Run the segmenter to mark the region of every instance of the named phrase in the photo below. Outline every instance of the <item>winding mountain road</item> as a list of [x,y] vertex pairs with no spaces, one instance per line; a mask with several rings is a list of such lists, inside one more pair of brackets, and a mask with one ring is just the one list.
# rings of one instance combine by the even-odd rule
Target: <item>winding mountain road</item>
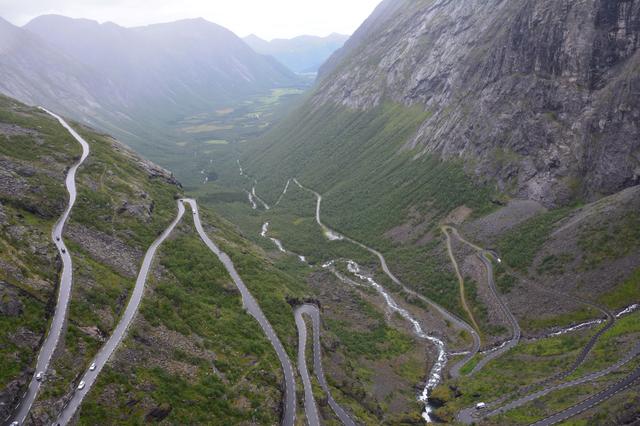
[[[537,290],[560,297],[571,299],[577,302],[594,308],[602,312],[607,318],[607,323],[591,337],[576,359],[569,368],[548,377],[538,382],[523,387],[512,393],[501,397],[487,405],[488,411],[479,412],[473,408],[464,409],[458,415],[458,420],[464,423],[472,423],[480,417],[488,417],[504,413],[521,406],[553,391],[581,384],[599,378],[616,370],[640,354],[640,344],[621,361],[608,368],[572,381],[551,385],[552,383],[561,381],[571,375],[583,364],[601,336],[614,325],[616,318],[608,309],[577,296],[567,294],[551,289],[543,288],[521,276],[509,268],[505,266],[510,273]],[[605,393],[594,399],[587,406],[573,407],[564,411],[554,418],[560,418],[560,414],[566,419],[578,414],[580,409],[586,410],[614,394],[612,389],[610,393]],[[487,268],[493,268],[489,255],[498,256],[467,241],[453,228],[456,235],[460,240],[479,251],[481,257]],[[474,369],[474,373],[479,366],[484,366],[490,359],[494,359],[502,353],[506,352],[508,346],[512,346],[513,338],[506,346],[484,358]],[[491,279],[490,288],[497,294],[495,283]],[[517,395],[523,395],[508,403],[502,404]],[[513,318],[512,327],[517,326],[517,321]],[[513,317],[504,304],[504,309]]]
[[463,308],[472,322],[475,329],[480,334],[480,329],[475,319],[472,311],[468,305],[466,298],[464,280],[461,273],[459,268],[458,263],[453,252],[451,237],[448,231],[453,228],[446,226],[444,226],[441,228],[446,237],[446,241],[447,251],[451,261],[454,268],[455,273],[459,283],[459,287],[460,299]]
[[503,346],[497,350],[488,354],[478,362],[470,374],[475,374],[483,368],[490,362],[517,346],[521,338],[522,332],[518,322],[514,315],[509,309],[497,290],[494,278],[493,265],[486,251],[483,251],[478,255],[484,264],[487,271],[488,284],[494,298],[497,302],[503,314],[509,323],[512,331],[511,339]]
[[463,237],[456,228],[449,226],[445,226],[442,230],[446,233],[448,240],[448,248],[451,249],[449,232],[454,235],[457,239],[477,252],[477,254],[484,265],[487,272],[487,282],[492,295],[503,315],[510,325],[512,332],[511,339],[498,349],[489,353],[477,363],[470,375],[472,375],[478,372],[490,362],[517,346],[521,338],[522,332],[517,320],[499,293],[495,281],[495,276],[492,262],[490,256],[498,257],[491,252],[480,247],[472,243]]
[[282,366],[285,382],[285,397],[284,412],[282,422],[283,426],[294,426],[296,413],[296,389],[295,378],[291,362],[281,342],[277,336],[273,328],[262,311],[259,305],[246,286],[237,272],[233,263],[228,255],[219,249],[217,245],[208,237],[201,223],[198,207],[196,200],[190,199],[184,199],[183,202],[189,204],[194,214],[193,218],[196,229],[202,240],[207,246],[218,258],[222,262],[241,294],[244,307],[257,321],[274,348]]
[[[612,365],[596,372],[587,374],[579,378],[566,382],[547,387],[538,391],[512,401],[500,407],[481,413],[481,417],[489,417],[502,414],[536,400],[552,392],[572,387],[590,382],[598,379],[618,370],[640,355],[640,344],[638,344],[619,361]],[[621,381],[611,386],[605,390],[572,407],[541,422],[548,422],[553,421],[558,422],[578,414],[604,401],[619,392],[625,389],[637,380],[640,376],[640,368],[635,370]],[[470,424],[478,420],[477,417],[478,413],[473,407],[462,411],[458,416],[458,421],[466,424]],[[555,423],[539,423],[541,424],[550,425]]]
[[17,422],[22,425],[27,417],[40,389],[41,381],[36,379],[36,374],[42,372],[46,375],[52,357],[58,345],[66,319],[73,281],[73,270],[72,259],[63,239],[63,231],[76,200],[77,194],[75,179],[77,170],[87,158],[90,152],[89,144],[61,117],[41,107],[40,109],[52,116],[65,128],[82,147],[82,154],[80,158],[69,170],[66,177],[66,186],[69,196],[69,202],[63,214],[53,227],[51,237],[58,251],[63,263],[58,292],[58,296],[54,314],[50,327],[39,353],[36,365],[35,373],[30,383],[27,391],[17,408],[14,417],[9,423]]
[[[306,324],[302,315],[301,308],[299,308],[294,311],[296,325],[298,332],[298,367],[302,380],[304,389],[305,401],[304,403],[307,420],[309,426],[319,426],[320,424],[319,416],[316,402],[313,393],[313,388],[307,365],[306,356],[306,351],[307,331]],[[315,360],[316,354],[314,350],[314,362]]]
[[[403,283],[391,272],[383,255],[378,251],[360,242],[333,230],[324,224],[321,220],[321,211],[322,195],[315,191],[302,185],[295,177],[293,181],[298,187],[315,195],[316,199],[316,222],[322,229],[326,237],[330,240],[345,240],[370,252],[378,258],[383,272],[397,285],[407,294],[417,298],[430,306],[437,311],[440,315],[451,323],[457,328],[467,331],[473,337],[473,342],[472,347],[468,354],[450,370],[452,375],[459,374],[461,367],[469,361],[480,349],[480,338],[476,330],[463,320],[448,311],[428,298],[418,293],[407,286]],[[438,380],[429,379],[427,386],[429,391],[438,384],[440,372],[437,372]],[[429,340],[440,340],[428,335]],[[442,363],[447,363],[445,358]]]
[[634,385],[640,378],[640,368],[637,368],[623,379],[617,382],[598,393],[591,396],[575,405],[533,424],[532,426],[551,426],[569,419],[582,413],[598,405]]
[[241,293],[244,307],[258,322],[276,351],[283,368],[285,379],[285,410],[283,420],[283,426],[293,426],[295,422],[296,401],[295,396],[295,383],[292,366],[287,354],[270,324],[238,274],[230,258],[211,241],[205,232],[200,221],[197,203],[194,199],[183,199],[178,201],[178,213],[176,218],[155,242],[149,248],[145,255],[132,295],[122,318],[107,342],[98,353],[94,361],[95,368],[86,372],[82,378],[85,383],[84,389],[76,389],[71,398],[57,419],[56,424],[62,426],[68,424],[95,382],[99,374],[124,338],[128,329],[138,310],[144,291],[145,283],[155,255],[158,248],[171,233],[183,217],[185,210],[184,204],[189,204],[193,212],[194,223],[199,236],[207,246],[219,259],[223,264]]
[[463,320],[448,311],[430,299],[414,291],[403,283],[391,272],[383,255],[378,251],[360,242],[338,233],[332,230],[323,223],[320,216],[321,210],[322,195],[311,189],[305,187],[294,177],[293,182],[302,189],[314,194],[317,200],[316,207],[316,222],[323,230],[329,239],[343,239],[352,243],[370,252],[378,258],[383,272],[397,285],[402,288],[405,293],[417,298],[424,302],[433,308],[443,317],[456,326],[456,328],[465,330],[472,336],[473,340],[472,347],[467,355],[454,366],[451,367],[450,371],[452,375],[457,376],[460,370],[480,349],[480,338],[475,329]]
[[64,426],[69,423],[80,406],[84,398],[88,393],[96,381],[100,373],[126,335],[127,331],[137,312],[144,293],[145,284],[155,255],[158,248],[166,239],[171,233],[183,217],[185,210],[183,203],[179,200],[178,205],[178,212],[176,218],[156,240],[152,244],[147,251],[144,258],[131,296],[124,313],[114,331],[95,357],[94,361],[95,367],[94,371],[87,370],[81,379],[85,384],[84,389],[76,389],[71,398],[57,419],[56,424]]
[[305,357],[306,351],[307,329],[303,316],[306,315],[310,317],[312,321],[313,333],[313,363],[316,376],[327,397],[329,405],[342,423],[346,426],[355,426],[356,424],[342,407],[333,398],[323,370],[320,336],[320,313],[317,306],[309,304],[305,304],[298,307],[294,313],[299,336],[298,357],[298,367],[305,383],[305,403],[309,424],[314,425],[319,424],[313,422],[309,413],[309,409],[315,409],[315,421],[317,421],[317,410],[313,396],[310,380]]

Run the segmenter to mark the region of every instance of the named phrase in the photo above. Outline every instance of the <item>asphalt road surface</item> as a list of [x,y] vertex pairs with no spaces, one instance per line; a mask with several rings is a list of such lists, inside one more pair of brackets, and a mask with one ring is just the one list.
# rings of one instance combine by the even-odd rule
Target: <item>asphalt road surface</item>
[[50,328],[38,355],[35,372],[25,395],[17,408],[13,419],[7,421],[7,425],[17,421],[20,425],[24,423],[37,396],[41,383],[34,376],[41,371],[46,375],[53,354],[58,344],[65,323],[72,286],[72,259],[62,237],[64,228],[75,202],[77,194],[75,179],[76,173],[79,167],[89,155],[90,149],[88,143],[59,116],[45,109],[41,109],[57,119],[62,126],[66,128],[82,147],[82,155],[78,162],[70,168],[66,178],[66,187],[69,194],[69,202],[66,209],[52,230],[52,239],[58,250],[63,263],[56,306]]
[[285,407],[282,422],[284,426],[294,426],[295,422],[296,408],[296,389],[295,378],[291,362],[284,348],[271,325],[237,272],[232,261],[227,254],[221,251],[218,247],[207,235],[203,228],[200,220],[197,202],[192,199],[185,199],[184,202],[190,205],[194,215],[194,223],[197,231],[201,238],[208,247],[219,259],[224,265],[241,294],[244,307],[257,321],[274,348],[282,366],[285,382]]
[[[478,418],[496,416],[494,415],[502,414],[536,400],[552,392],[579,385],[593,381],[603,377],[619,369],[640,355],[640,344],[638,344],[618,362],[606,368],[570,381],[554,385],[548,386],[540,390],[514,400],[498,408],[479,411],[472,408],[468,408],[461,411],[458,415],[457,420],[462,423],[469,424],[476,422]],[[595,395],[593,400],[582,409],[583,411],[607,399],[613,395],[629,386],[627,383],[626,387],[617,387],[614,385],[607,390],[600,396]],[[569,409],[564,415],[565,416],[578,414],[582,411]],[[637,378],[635,375],[637,371],[626,377],[633,383]],[[563,417],[566,419],[570,417]]]
[[[307,421],[309,426],[319,426],[320,424],[317,406],[313,393],[313,388],[306,360],[306,352],[307,330],[305,322],[302,314],[303,312],[301,307],[295,310],[295,321],[298,332],[298,369],[302,378],[304,390],[305,400],[304,404]],[[314,361],[317,354],[314,352]]]
[[494,359],[499,357],[513,348],[519,343],[521,336],[521,329],[517,320],[508,307],[500,295],[495,284],[495,276],[492,262],[489,256],[493,254],[470,242],[464,238],[459,234],[458,230],[452,227],[447,227],[459,240],[473,249],[476,250],[487,271],[488,286],[495,300],[503,314],[509,323],[512,330],[512,335],[510,340],[503,346],[487,355],[481,360],[476,365],[470,374],[475,374]]
[[551,426],[566,420],[580,414],[620,393],[636,383],[640,378],[640,367],[623,379],[602,391],[563,411],[555,414],[545,419],[535,423],[533,426]]
[[391,272],[383,255],[378,251],[368,246],[332,230],[323,223],[320,217],[322,197],[319,193],[303,186],[298,180],[294,178],[294,183],[304,190],[310,192],[315,195],[317,200],[316,209],[316,221],[330,239],[345,240],[350,242],[368,251],[373,254],[379,259],[383,272],[396,284],[402,288],[404,292],[423,301],[436,310],[443,317],[450,322],[457,328],[467,331],[473,337],[473,343],[471,348],[464,358],[450,368],[452,376],[457,377],[461,368],[479,352],[480,348],[480,338],[475,329],[466,322],[423,295],[416,292],[403,283]]
[[[299,344],[298,367],[302,377],[310,382],[307,368],[305,355],[307,330],[303,315],[309,316],[312,320],[313,334],[313,356],[314,370],[319,383],[327,397],[329,405],[342,423],[346,426],[355,426],[355,423],[347,413],[333,398],[323,370],[320,336],[320,311],[316,305],[306,304],[299,307],[295,310],[295,319],[298,330],[299,338]],[[315,403],[312,392],[310,398],[315,409]],[[305,383],[305,400],[309,399],[307,396],[307,387]],[[311,425],[316,424],[311,421],[308,411],[307,417]],[[309,409],[306,401],[305,403],[305,410]]]
[[92,371],[87,370],[81,380],[85,382],[85,386],[82,390],[76,389],[71,398],[59,416],[56,422],[57,425],[64,425],[68,424],[97,379],[99,374],[124,338],[131,323],[137,312],[144,293],[145,283],[155,255],[158,248],[171,233],[181,219],[185,211],[184,206],[182,202],[178,202],[178,215],[165,231],[154,242],[149,248],[146,253],[135,284],[132,295],[128,303],[125,311],[116,328],[107,341],[100,350],[93,361],[97,367]]

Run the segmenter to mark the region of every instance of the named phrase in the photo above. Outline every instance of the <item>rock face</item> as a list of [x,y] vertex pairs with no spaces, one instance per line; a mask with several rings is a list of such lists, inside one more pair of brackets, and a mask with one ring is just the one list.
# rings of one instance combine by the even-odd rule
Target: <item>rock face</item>
[[322,79],[312,101],[319,105],[332,103],[365,110],[389,100],[409,106],[419,105],[432,113],[406,147],[447,158],[463,158],[469,171],[488,181],[496,181],[501,189],[553,206],[577,197],[593,199],[640,183],[640,0],[440,0],[430,1],[386,0],[348,43],[321,69]]
[[1,281],[0,282],[0,314],[4,316],[16,317],[22,314],[24,307],[17,295],[15,291],[14,291]]

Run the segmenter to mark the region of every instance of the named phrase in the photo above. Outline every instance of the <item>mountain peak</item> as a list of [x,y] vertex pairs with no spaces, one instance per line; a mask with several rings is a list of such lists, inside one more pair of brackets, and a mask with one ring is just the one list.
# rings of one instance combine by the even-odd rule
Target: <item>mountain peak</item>
[[341,47],[349,37],[334,33],[326,37],[308,35],[302,35],[289,39],[280,38],[267,41],[254,34],[249,35],[243,39],[252,49],[259,53],[273,56],[285,65],[294,71],[299,73],[316,72],[320,66],[333,52]]

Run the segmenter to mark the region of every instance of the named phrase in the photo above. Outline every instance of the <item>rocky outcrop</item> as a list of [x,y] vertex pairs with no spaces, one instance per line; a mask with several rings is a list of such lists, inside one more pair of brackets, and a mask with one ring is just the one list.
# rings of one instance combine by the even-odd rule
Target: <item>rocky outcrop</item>
[[109,141],[115,151],[121,153],[137,164],[140,168],[146,172],[150,179],[160,179],[172,185],[182,188],[180,183],[170,171],[152,162],[142,158],[127,146],[115,139],[109,137]]
[[7,216],[4,210],[3,204],[0,201],[0,226],[6,225],[8,223],[7,220]]
[[21,315],[23,311],[24,307],[18,296],[16,292],[9,287],[4,282],[0,281],[0,315],[14,317]]
[[384,18],[374,15],[331,60],[314,96],[316,105],[332,103],[358,109],[370,109],[388,100],[409,106],[420,105],[431,114],[405,148],[446,158],[463,158],[469,172],[488,182],[496,182],[502,190],[552,206],[577,198],[593,199],[640,183],[640,1],[634,0],[439,0],[432,2],[411,2],[397,0],[384,2],[380,7],[388,8]]
[[79,224],[74,223],[67,227],[67,234],[69,239],[79,245],[93,258],[99,262],[109,266],[120,273],[124,276],[132,278],[136,277],[140,259],[142,258],[143,253],[132,248],[122,241],[110,235],[105,234],[96,230]]

